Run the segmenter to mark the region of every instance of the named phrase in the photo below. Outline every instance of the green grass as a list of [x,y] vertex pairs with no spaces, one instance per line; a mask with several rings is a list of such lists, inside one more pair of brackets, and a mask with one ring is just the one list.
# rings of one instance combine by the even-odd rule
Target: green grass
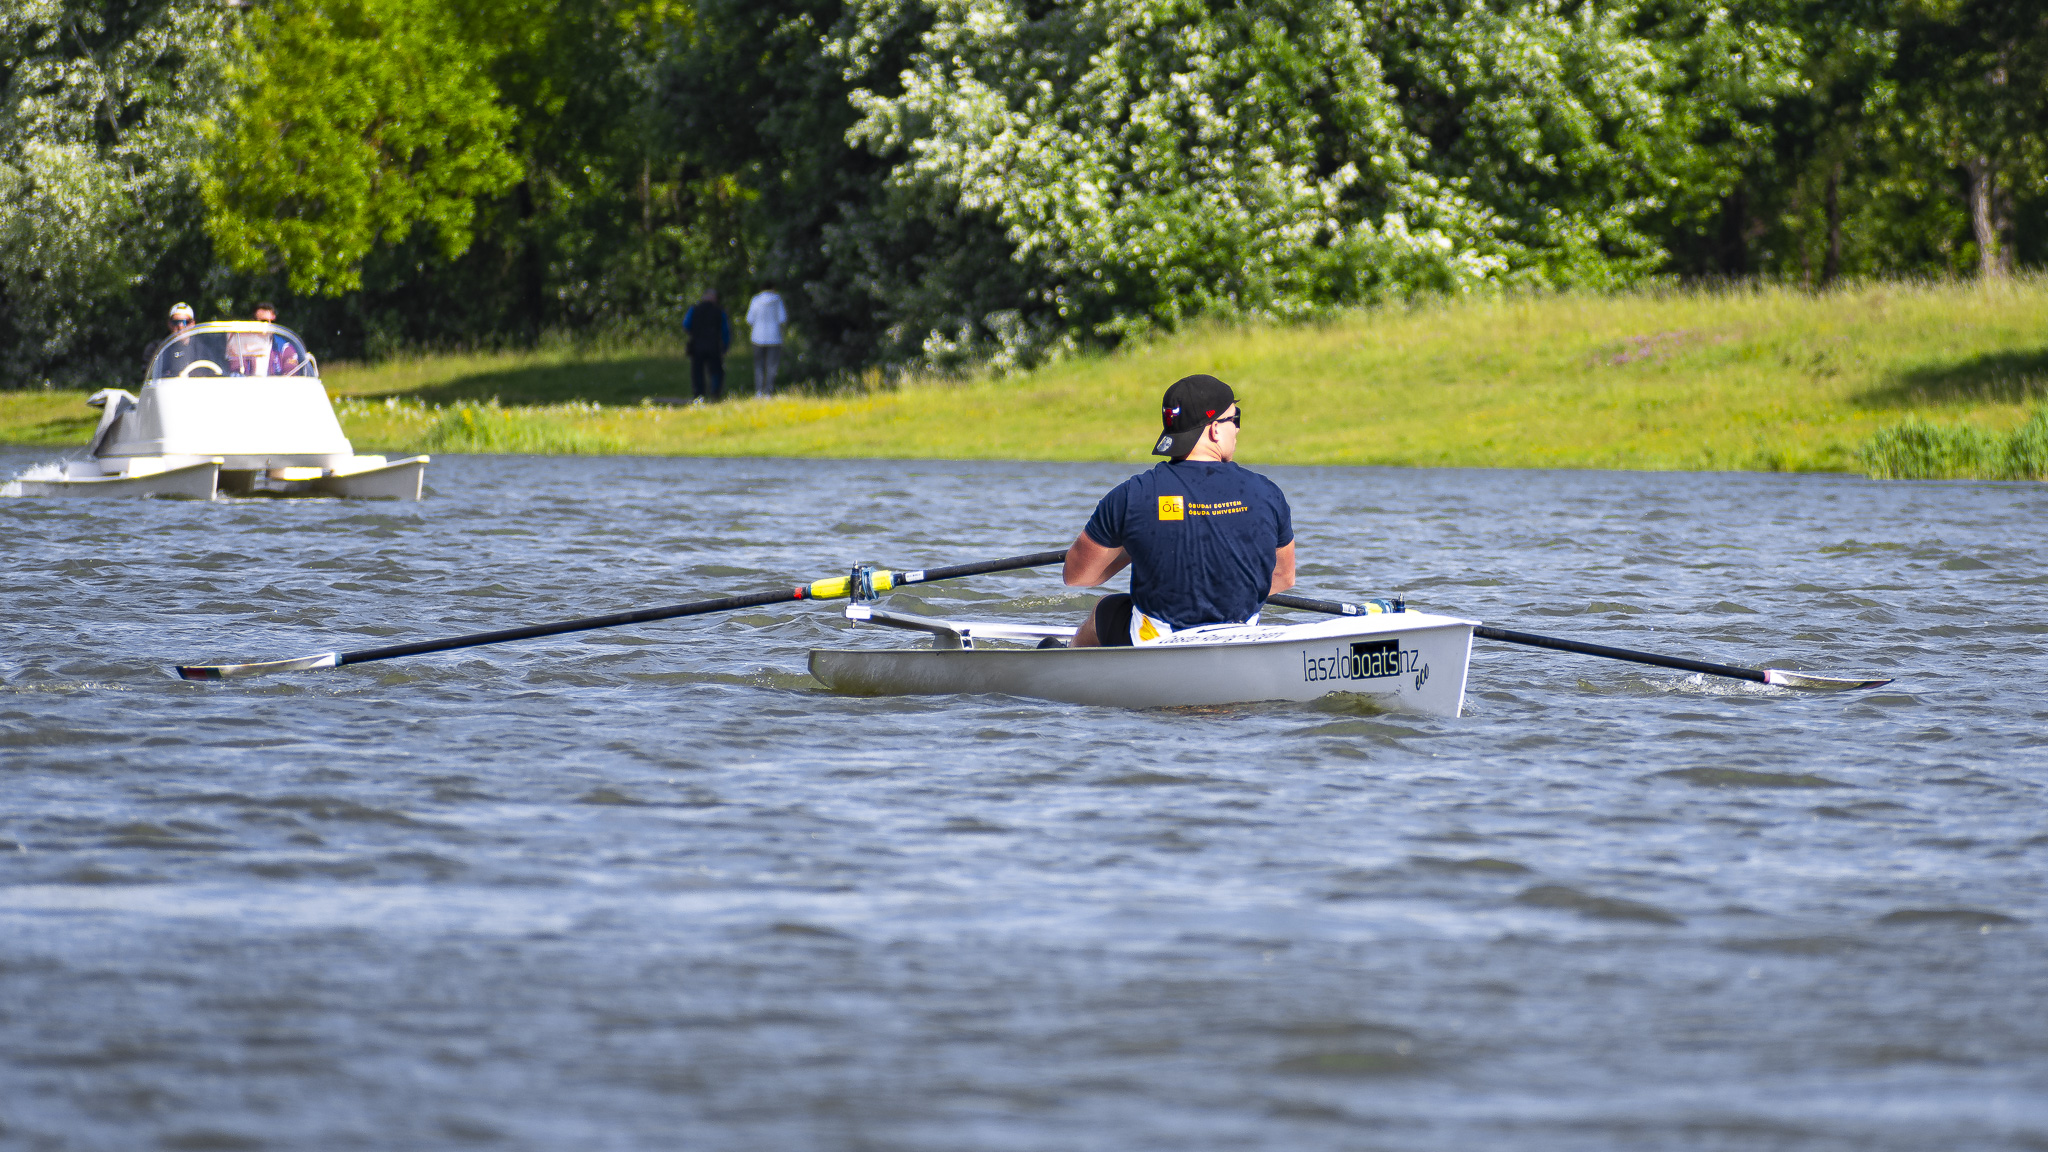
[[2048,406],[2037,408],[2028,422],[2005,436],[1975,426],[1936,424],[1917,417],[1879,431],[1863,449],[1859,462],[1870,475],[1881,478],[1982,478],[2016,480],[2048,479]]
[[[1022,376],[911,383],[691,408],[643,403],[643,398],[687,396],[687,361],[668,348],[429,357],[371,365],[330,365],[325,376],[358,449],[1147,461],[1160,391],[1183,373],[1212,371],[1237,387],[1246,415],[1244,462],[1663,469],[1867,470],[1886,475],[2022,475],[2014,463],[2048,454],[2048,428],[2028,433],[2030,409],[2048,397],[2048,279],[2031,277],[2009,284],[1876,284],[1821,294],[1771,289],[1459,300],[1354,312],[1311,327],[1215,326],[1112,355],[1069,360]],[[0,441],[80,444],[92,426],[80,393],[0,393]],[[735,394],[752,390],[745,357],[732,358],[727,379]],[[1960,429],[1953,444],[1924,428]]]

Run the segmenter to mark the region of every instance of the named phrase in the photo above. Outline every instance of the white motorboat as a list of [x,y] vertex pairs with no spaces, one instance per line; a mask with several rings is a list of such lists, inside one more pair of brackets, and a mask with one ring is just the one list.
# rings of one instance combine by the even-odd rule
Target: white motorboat
[[11,484],[24,496],[114,495],[213,498],[216,494],[419,499],[427,455],[391,461],[380,455],[357,455],[340,426],[318,374],[318,365],[297,335],[277,325],[255,321],[223,321],[196,325],[170,337],[154,355],[139,396],[122,389],[102,389],[86,401],[103,412],[84,459],[29,470]]
[[1080,704],[1136,708],[1212,705],[1264,701],[1311,701],[1336,692],[1363,695],[1385,708],[1454,718],[1461,710],[1475,621],[1411,611],[1351,616],[1302,624],[1222,625],[1182,632],[1143,647],[984,647],[979,640],[1026,645],[1071,638],[1074,628],[940,619],[894,613],[858,602],[844,609],[849,620],[929,633],[930,649],[823,649],[810,652],[809,671],[833,691],[859,695],[994,693]]

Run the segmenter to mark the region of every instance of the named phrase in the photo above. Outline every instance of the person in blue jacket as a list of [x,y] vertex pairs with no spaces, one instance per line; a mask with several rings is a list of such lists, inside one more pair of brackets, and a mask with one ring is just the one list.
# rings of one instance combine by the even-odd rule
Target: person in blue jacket
[[1191,375],[1174,383],[1162,400],[1163,431],[1152,452],[1170,458],[1107,493],[1067,553],[1063,578],[1068,586],[1098,586],[1128,566],[1131,571],[1130,593],[1111,595],[1098,602],[1073,639],[1073,647],[1149,644],[1186,629],[1218,624],[1255,622],[1268,596],[1294,586],[1296,567],[1291,511],[1283,494],[1271,480],[1232,463],[1243,419],[1231,386],[1210,375]]
[[699,302],[687,311],[683,321],[691,367],[693,402],[703,403],[707,395],[707,377],[709,398],[713,403],[722,400],[724,385],[724,357],[731,342],[731,327],[727,313],[719,303],[717,291],[707,288]]

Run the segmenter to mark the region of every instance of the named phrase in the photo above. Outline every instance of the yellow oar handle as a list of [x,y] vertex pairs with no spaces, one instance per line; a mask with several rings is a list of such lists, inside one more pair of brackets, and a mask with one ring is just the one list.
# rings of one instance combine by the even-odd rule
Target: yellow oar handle
[[[875,569],[869,572],[872,590],[878,593],[925,582],[991,573],[1012,571],[1058,563],[1065,559],[1063,549],[1032,554],[937,568],[899,571]],[[793,589],[793,598],[797,600],[847,598],[851,592],[851,575],[817,581]]]
[[[833,599],[849,597],[851,576],[843,576],[813,582],[797,589],[797,599]],[[877,593],[893,590],[897,583],[897,574],[887,570],[875,570],[871,572],[872,587]]]

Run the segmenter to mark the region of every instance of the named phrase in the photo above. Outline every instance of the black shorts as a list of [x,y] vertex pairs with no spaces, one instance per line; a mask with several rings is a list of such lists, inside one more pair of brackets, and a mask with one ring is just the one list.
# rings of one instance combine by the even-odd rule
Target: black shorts
[[1118,593],[1106,597],[1097,604],[1093,612],[1099,644],[1104,647],[1117,646],[1131,646],[1131,624],[1134,607],[1130,594]]

